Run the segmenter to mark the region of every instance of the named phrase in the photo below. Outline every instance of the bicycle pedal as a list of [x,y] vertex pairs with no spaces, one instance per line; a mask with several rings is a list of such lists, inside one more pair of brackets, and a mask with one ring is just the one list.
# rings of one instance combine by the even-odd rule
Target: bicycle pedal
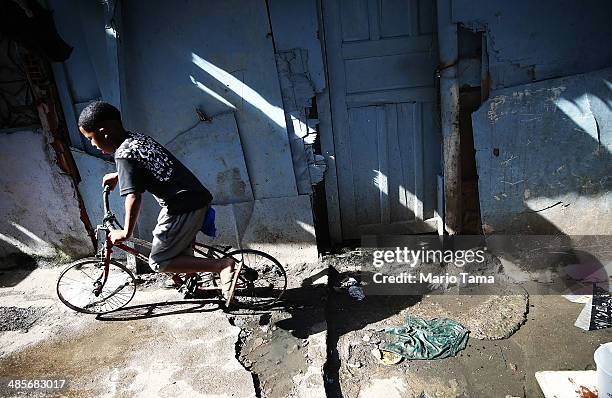
[[242,271],[242,277],[246,280],[250,282],[257,280],[259,275],[257,271],[253,269],[244,267]]

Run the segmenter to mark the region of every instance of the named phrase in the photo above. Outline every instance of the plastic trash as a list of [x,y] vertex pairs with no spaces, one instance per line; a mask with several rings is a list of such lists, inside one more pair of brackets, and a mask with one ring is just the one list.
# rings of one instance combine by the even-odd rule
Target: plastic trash
[[209,207],[205,216],[203,224],[200,230],[204,234],[213,238],[217,237],[216,236],[216,232],[215,217],[216,213],[213,207]]
[[365,295],[362,288],[358,286],[349,286],[348,291],[349,295],[358,301],[365,299]]
[[351,277],[347,277],[342,280],[339,287],[334,287],[334,291],[340,291],[347,290],[349,295],[350,296],[358,301],[362,300],[366,297],[364,293],[362,288],[360,287],[358,282],[355,278]]
[[340,285],[341,288],[348,288],[352,286],[358,286],[358,281],[354,278],[352,277],[348,277],[344,279],[343,280]]
[[602,345],[594,352],[594,358],[597,368],[597,386],[599,398],[612,398],[612,341]]
[[394,337],[395,341],[386,344],[383,349],[396,353],[410,360],[440,359],[454,356],[460,351],[465,349],[468,340],[469,330],[462,325],[455,321],[450,319],[435,319],[427,320],[408,315],[404,324],[399,327],[385,329],[385,332]]

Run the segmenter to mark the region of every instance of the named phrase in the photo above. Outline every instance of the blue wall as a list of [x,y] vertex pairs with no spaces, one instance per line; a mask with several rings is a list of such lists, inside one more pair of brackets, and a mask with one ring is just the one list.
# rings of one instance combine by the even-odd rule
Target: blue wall
[[455,0],[453,4],[453,20],[470,29],[483,32],[485,43],[484,69],[489,73],[491,91],[488,100],[472,116],[482,222],[485,233],[523,233],[612,234],[611,208],[612,172],[610,154],[612,150],[612,71],[604,68],[612,66],[612,25],[609,20],[612,15],[612,1],[590,0],[584,2],[547,0],[534,2],[525,0],[510,2],[498,0],[489,1]]
[[271,35],[265,1],[216,0],[205,2],[183,0],[174,2],[162,1],[149,1],[146,8],[137,2],[123,2],[123,47],[129,125],[147,132],[165,143],[178,133],[189,128],[198,120],[195,108],[199,108],[209,115],[235,110],[252,189],[256,199],[293,196],[297,193]]
[[612,230],[612,68],[600,71],[498,90],[473,116],[475,149],[478,169],[482,220],[486,232],[523,233],[552,233],[561,232],[574,235],[610,234]]
[[566,0],[518,0],[514,1],[500,0],[454,0],[452,14],[454,21],[474,30],[486,32],[492,88],[510,87],[520,84],[592,71],[612,65],[612,24],[610,20],[612,16],[612,2],[608,0],[588,0],[584,1]]

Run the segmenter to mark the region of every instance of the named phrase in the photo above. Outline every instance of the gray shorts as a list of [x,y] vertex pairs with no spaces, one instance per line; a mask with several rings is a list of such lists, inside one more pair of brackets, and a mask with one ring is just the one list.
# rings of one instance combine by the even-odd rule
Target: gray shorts
[[166,267],[175,257],[183,255],[193,256],[192,243],[203,224],[208,207],[209,206],[187,213],[175,215],[171,215],[167,213],[167,208],[163,207],[158,217],[157,224],[153,232],[152,249],[149,258],[149,266],[156,272],[163,272]]

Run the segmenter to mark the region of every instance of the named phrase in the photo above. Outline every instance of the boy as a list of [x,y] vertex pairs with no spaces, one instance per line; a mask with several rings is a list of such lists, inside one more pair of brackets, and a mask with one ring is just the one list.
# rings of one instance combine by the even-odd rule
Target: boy
[[191,244],[202,224],[213,196],[186,167],[165,148],[150,137],[142,134],[126,131],[123,127],[119,110],[108,102],[96,101],[88,105],[80,114],[78,123],[80,132],[90,141],[92,145],[106,154],[114,154],[117,172],[108,174],[103,177],[103,186],[109,186],[111,190],[119,183],[121,196],[125,196],[125,221],[123,230],[112,230],[109,237],[113,244],[124,241],[132,235],[140,209],[142,192],[149,190],[162,207],[153,234],[152,248],[149,258],[149,264],[154,271],[174,273],[215,272],[220,274],[223,295],[226,300],[226,306],[230,304],[238,274],[233,260],[229,258],[213,259],[194,257]]

